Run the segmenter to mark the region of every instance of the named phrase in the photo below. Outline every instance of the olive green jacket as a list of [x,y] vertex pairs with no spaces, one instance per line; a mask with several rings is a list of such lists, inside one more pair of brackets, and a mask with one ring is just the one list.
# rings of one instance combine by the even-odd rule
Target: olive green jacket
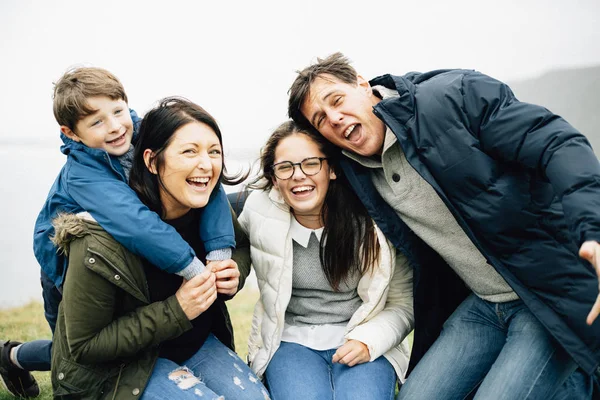
[[[176,337],[193,327],[174,295],[163,301],[151,303],[142,261],[118,243],[96,223],[74,215],[61,215],[54,222],[56,232],[55,241],[61,250],[68,252],[69,264],[63,289],[63,299],[60,305],[53,346],[51,379],[55,398],[66,399],[134,399],[139,398],[147,383],[159,353],[159,343]],[[233,216],[237,246],[233,256],[240,271],[240,289],[250,271],[249,242]],[[218,299],[226,324],[226,335],[214,333],[222,342],[233,348],[233,334],[229,315],[223,301]]]

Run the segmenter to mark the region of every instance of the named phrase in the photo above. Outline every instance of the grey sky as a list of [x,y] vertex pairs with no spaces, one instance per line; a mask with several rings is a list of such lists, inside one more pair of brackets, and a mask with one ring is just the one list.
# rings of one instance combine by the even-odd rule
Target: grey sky
[[477,69],[503,80],[513,80],[533,76],[558,67],[600,64],[600,5],[598,1],[521,0],[393,1],[238,1],[48,1],[2,0],[0,4],[0,115],[2,123],[0,141],[34,138],[58,143],[58,130],[51,113],[52,84],[69,65],[83,64],[105,67],[122,79],[130,100],[130,106],[143,113],[159,98],[169,95],[183,95],[203,106],[217,118],[224,134],[226,150],[259,149],[273,128],[286,118],[287,91],[294,77],[294,71],[307,65],[316,58],[340,50],[350,58],[359,72],[368,78],[381,74],[457,67]]
[[[600,1],[554,0],[457,0],[435,1],[420,0],[362,1],[237,1],[212,0],[200,1],[162,0],[126,1],[0,0],[0,164],[3,184],[0,193],[0,264],[4,275],[0,282],[0,307],[21,304],[31,297],[39,300],[39,268],[31,250],[33,225],[50,187],[65,159],[59,152],[58,127],[52,115],[52,84],[70,65],[85,64],[108,68],[123,81],[132,107],[142,114],[159,98],[170,95],[183,95],[203,106],[217,118],[223,132],[228,161],[254,158],[274,127],[286,118],[287,91],[297,71],[318,57],[342,50],[353,61],[356,68],[366,79],[381,74],[457,67],[477,69],[507,82],[530,77],[554,68],[600,64]],[[10,145],[6,144],[39,141],[52,147]]]

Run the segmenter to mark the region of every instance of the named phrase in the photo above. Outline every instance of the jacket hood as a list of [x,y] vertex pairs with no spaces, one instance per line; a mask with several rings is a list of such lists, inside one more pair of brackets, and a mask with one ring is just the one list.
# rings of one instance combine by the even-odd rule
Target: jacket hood
[[62,133],[61,132],[60,137],[63,143],[63,145],[61,145],[60,150],[63,154],[67,155],[74,149],[82,149],[86,147],[81,143],[79,143],[71,139],[64,134]]
[[88,227],[81,216],[74,214],[59,214],[53,221],[53,225],[55,229],[55,234],[51,239],[60,253],[68,256],[69,244],[74,240],[88,234]]

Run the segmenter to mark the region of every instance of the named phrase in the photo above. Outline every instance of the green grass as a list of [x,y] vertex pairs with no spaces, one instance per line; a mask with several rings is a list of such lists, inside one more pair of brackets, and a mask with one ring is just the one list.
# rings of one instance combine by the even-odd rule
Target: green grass
[[[42,303],[33,302],[25,306],[17,308],[0,310],[0,340],[12,339],[24,342],[30,340],[51,338],[51,333],[44,316]],[[247,340],[249,336],[254,305],[258,297],[258,292],[254,289],[244,289],[233,299],[227,302],[230,313],[235,334],[235,344],[237,352],[244,361],[246,359],[247,349]],[[49,372],[34,372],[42,393],[37,399],[52,400],[52,392]],[[15,399],[0,386],[0,400]]]
[[[48,325],[44,317],[42,303],[33,302],[25,306],[11,309],[0,310],[0,340],[12,339],[24,342],[37,339],[49,339],[51,335]],[[255,303],[258,298],[258,291],[254,289],[244,289],[231,300],[227,302],[235,334],[235,344],[238,355],[245,361],[247,352],[247,340],[250,333],[253,311]],[[42,393],[37,399],[52,400],[52,392],[49,372],[34,372]],[[3,389],[0,384],[0,400],[10,400],[15,399]],[[412,346],[412,332],[409,336],[409,342]]]

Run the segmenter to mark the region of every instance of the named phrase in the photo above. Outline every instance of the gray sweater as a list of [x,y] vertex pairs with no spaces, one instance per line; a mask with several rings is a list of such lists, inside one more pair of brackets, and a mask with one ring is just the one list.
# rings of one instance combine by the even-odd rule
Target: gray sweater
[[314,233],[311,234],[307,248],[293,241],[293,250],[292,295],[285,314],[285,320],[287,324],[300,326],[305,325],[340,324],[347,323],[362,302],[357,292],[358,282],[361,276],[358,272],[349,274],[346,280],[339,285],[339,291],[335,292],[327,280],[322,268],[319,257],[319,241]]
[[[434,189],[409,164],[395,135],[387,128],[382,156],[364,157],[345,151],[346,155],[371,170],[372,180],[376,189],[387,203],[395,210],[398,215],[414,232],[440,255],[477,296],[487,301],[500,303],[518,299],[517,295],[501,276],[486,260],[462,229]],[[382,87],[372,88],[385,98],[399,95],[395,91]]]

